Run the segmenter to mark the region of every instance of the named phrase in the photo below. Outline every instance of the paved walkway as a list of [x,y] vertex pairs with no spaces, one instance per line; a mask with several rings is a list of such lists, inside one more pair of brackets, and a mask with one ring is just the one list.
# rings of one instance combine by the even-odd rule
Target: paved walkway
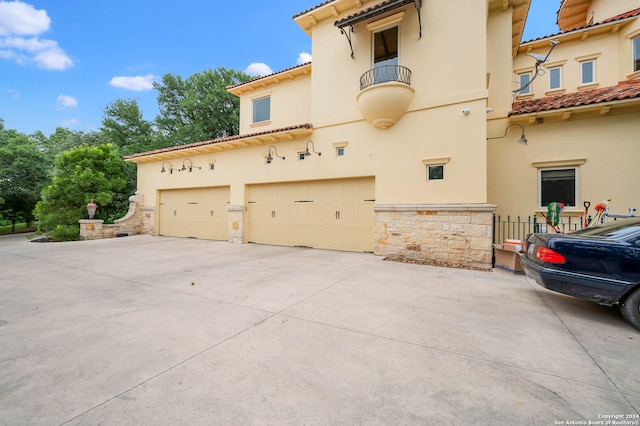
[[612,415],[636,415],[640,409],[640,333],[624,322],[616,310],[546,291],[524,278],[501,271],[483,272],[438,268],[390,262],[368,254],[144,236],[71,243],[31,243],[21,236],[0,238],[0,425],[183,424],[187,425],[284,424],[306,425],[405,424],[530,424],[555,425],[570,421],[598,421]]

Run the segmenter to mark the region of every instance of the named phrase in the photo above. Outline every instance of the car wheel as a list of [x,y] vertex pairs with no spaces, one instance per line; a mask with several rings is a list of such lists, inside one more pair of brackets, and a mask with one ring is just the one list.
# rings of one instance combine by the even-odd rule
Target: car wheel
[[621,313],[625,320],[635,327],[640,329],[640,288],[638,288],[628,296],[627,296],[623,302],[621,302],[619,308]]

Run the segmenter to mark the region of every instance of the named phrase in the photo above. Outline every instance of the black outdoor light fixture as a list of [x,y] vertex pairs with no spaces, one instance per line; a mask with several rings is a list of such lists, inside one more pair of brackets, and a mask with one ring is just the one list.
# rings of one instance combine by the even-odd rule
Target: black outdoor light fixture
[[487,140],[494,139],[505,138],[507,134],[509,129],[514,126],[518,126],[522,129],[522,133],[520,137],[517,141],[523,145],[527,145],[527,140],[525,134],[524,128],[521,124],[513,123],[515,124],[510,124],[505,130],[505,131],[504,135],[496,137],[488,137]]
[[319,152],[315,151],[315,146],[312,140],[308,140],[306,144],[306,151],[304,152],[304,156],[307,157],[311,155],[311,153],[309,150],[309,146],[311,143],[312,151],[312,152],[318,154],[316,155],[321,156],[321,152]]
[[[192,162],[193,161],[188,158],[187,158],[183,160],[182,169],[181,167],[180,171],[185,171],[187,170],[191,173],[194,168],[201,169],[201,167],[199,166],[194,166]],[[189,161],[189,166],[187,166],[186,167],[185,162]]]
[[269,148],[267,157],[266,158],[266,163],[269,164],[271,163],[274,158],[271,154],[272,148],[273,148],[276,157],[281,158],[285,161],[285,157],[283,156],[279,156],[277,150],[277,148],[273,145],[272,144]]
[[168,163],[169,165],[169,170],[170,174],[172,174],[174,170],[173,166],[172,166],[171,162],[167,161],[164,161],[162,166],[161,173],[165,173],[167,170],[165,168],[165,164]]

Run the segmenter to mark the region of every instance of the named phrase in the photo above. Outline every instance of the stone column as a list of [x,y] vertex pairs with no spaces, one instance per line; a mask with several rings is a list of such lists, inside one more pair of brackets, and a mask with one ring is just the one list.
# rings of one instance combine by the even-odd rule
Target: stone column
[[84,219],[79,221],[80,227],[80,240],[88,240],[103,239],[103,220],[88,219]]
[[227,206],[228,218],[228,242],[236,244],[240,244],[244,243],[244,217],[245,207],[242,205],[238,206]]

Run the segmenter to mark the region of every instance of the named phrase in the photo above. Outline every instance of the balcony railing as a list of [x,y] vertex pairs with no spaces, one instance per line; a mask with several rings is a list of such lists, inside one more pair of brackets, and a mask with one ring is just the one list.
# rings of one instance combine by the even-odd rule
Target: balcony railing
[[401,82],[410,85],[411,75],[411,70],[405,67],[396,65],[384,65],[372,69],[363,74],[360,79],[360,90],[363,90],[368,87],[373,85],[390,82]]

